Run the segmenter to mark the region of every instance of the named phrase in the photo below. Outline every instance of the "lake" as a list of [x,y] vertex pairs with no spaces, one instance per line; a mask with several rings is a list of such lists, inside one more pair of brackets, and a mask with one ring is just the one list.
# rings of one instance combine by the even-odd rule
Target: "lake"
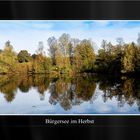
[[114,77],[103,75],[86,75],[71,77],[64,75],[60,77],[53,77],[53,78],[48,75],[40,74],[34,75],[0,75],[0,114],[140,114],[140,84],[139,77]]

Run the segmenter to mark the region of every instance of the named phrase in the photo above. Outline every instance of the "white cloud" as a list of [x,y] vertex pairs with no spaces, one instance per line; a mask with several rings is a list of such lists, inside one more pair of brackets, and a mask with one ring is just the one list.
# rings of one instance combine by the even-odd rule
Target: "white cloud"
[[111,21],[109,20],[96,20],[93,22],[100,26],[104,26],[108,25]]
[[[32,21],[28,20],[4,21],[5,20],[1,21],[0,22],[1,23],[4,23],[5,28],[7,29],[6,23],[8,22],[10,25],[10,23],[14,24],[18,26],[13,29],[12,28],[8,30],[0,30],[0,49],[2,49],[4,45],[4,43],[8,40],[10,40],[14,47],[16,51],[20,51],[22,49],[27,49],[30,53],[34,53],[38,46],[38,41],[42,41],[44,42],[45,50],[47,50],[47,39],[52,36],[54,36],[57,38],[63,33],[68,33],[72,36],[71,37],[83,39],[92,39],[92,41],[96,43],[98,47],[94,49],[97,51],[100,46],[102,40],[104,39],[108,41],[110,41],[115,44],[116,42],[116,38],[119,37],[123,37],[125,42],[127,42],[136,41],[137,37],[137,33],[140,32],[140,26],[138,26],[131,28],[126,28],[122,25],[130,21],[124,21],[100,20],[96,20],[92,22],[99,26],[99,27],[94,26],[96,27],[87,28],[86,24],[85,26],[84,23],[86,21],[81,20],[73,21],[61,21],[63,20],[57,21],[52,21],[50,20],[45,23],[44,22],[46,21]],[[68,26],[69,30],[63,29],[63,25],[60,30],[56,30],[52,28],[56,22],[60,24],[65,24],[65,26]],[[115,27],[105,27],[112,22],[117,23]],[[18,27],[23,25],[25,30],[24,31],[21,27]],[[31,26],[34,29],[30,29],[30,27]],[[1,24],[0,24],[0,28],[2,28]],[[65,23],[69,23],[68,25]],[[27,26],[27,25],[31,25],[30,26]],[[58,26],[54,27],[57,28],[57,27]]]

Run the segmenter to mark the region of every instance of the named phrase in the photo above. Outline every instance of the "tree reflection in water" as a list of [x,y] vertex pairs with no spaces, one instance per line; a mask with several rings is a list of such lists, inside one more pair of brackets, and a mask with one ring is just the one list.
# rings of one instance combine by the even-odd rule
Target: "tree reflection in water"
[[55,104],[59,102],[62,107],[66,110],[71,109],[72,106],[75,105],[80,105],[83,101],[87,101],[91,100],[96,88],[96,84],[94,80],[92,80],[89,78],[78,77],[76,78],[60,78],[56,81],[53,81],[50,86],[49,89],[49,90],[51,94],[50,98],[50,102],[51,104]]
[[110,77],[102,75],[91,75],[72,77],[65,76],[57,78],[50,78],[49,75],[37,74],[35,75],[23,75],[25,76],[18,75],[12,76],[14,75],[0,75],[0,92],[5,95],[4,96],[7,102],[12,102],[18,93],[18,89],[19,90],[24,94],[29,92],[31,88],[36,88],[40,96],[40,100],[44,100],[45,94],[50,93],[49,102],[49,103],[53,105],[60,104],[63,109],[66,110],[70,110],[73,106],[82,104],[84,102],[94,102],[98,97],[97,98],[93,98],[95,93],[95,91],[98,95],[97,84],[99,88],[103,93],[102,96],[103,102],[107,102],[113,98],[117,99],[118,105],[119,107],[123,107],[126,104],[133,106],[134,103],[136,103],[138,107],[138,108],[140,112],[140,83],[138,79],[138,76],[137,78],[131,77]]

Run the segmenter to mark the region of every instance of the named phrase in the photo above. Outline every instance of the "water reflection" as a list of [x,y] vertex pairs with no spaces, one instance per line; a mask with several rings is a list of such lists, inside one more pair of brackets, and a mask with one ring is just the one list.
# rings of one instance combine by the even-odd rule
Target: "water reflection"
[[[51,78],[47,75],[37,74],[39,75],[31,75],[33,76],[25,75],[24,76],[18,75],[0,75],[0,91],[4,96],[5,100],[9,103],[13,102],[15,100],[19,90],[23,94],[30,93],[28,92],[32,89],[31,88],[37,89],[38,95],[39,93],[40,100],[45,100],[45,94],[49,94],[49,101],[48,99],[49,104],[53,105],[54,106],[58,104],[66,111],[70,110],[76,105],[80,106],[82,103],[89,102],[89,104],[93,104],[96,100],[98,101],[99,96],[101,96],[104,103],[108,103],[110,101],[114,98],[115,98],[119,107],[122,108],[127,104],[131,107],[135,104],[136,104],[138,110],[140,111],[140,85],[139,78],[129,77],[110,77],[102,75],[88,75],[72,77],[62,76],[64,77]],[[98,92],[102,92],[103,93],[98,96]]]
[[52,81],[49,88],[49,92],[51,93],[49,102],[54,105],[58,103],[59,102],[62,107],[66,110],[71,109],[73,105],[80,105],[83,101],[87,101],[91,100],[93,95],[96,88],[96,84],[95,81],[88,78],[76,77],[78,78],[60,78],[57,80],[56,81]]

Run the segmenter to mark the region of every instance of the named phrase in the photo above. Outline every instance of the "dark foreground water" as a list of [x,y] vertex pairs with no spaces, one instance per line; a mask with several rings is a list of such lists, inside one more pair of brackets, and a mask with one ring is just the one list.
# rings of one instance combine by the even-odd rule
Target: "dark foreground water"
[[109,77],[104,75],[96,76],[98,75],[82,76],[71,77],[64,76],[60,78],[51,78],[47,75],[20,76],[18,75],[14,76],[4,75],[0,75],[0,114],[140,114],[140,82],[139,78],[121,77],[117,78],[115,77]]

